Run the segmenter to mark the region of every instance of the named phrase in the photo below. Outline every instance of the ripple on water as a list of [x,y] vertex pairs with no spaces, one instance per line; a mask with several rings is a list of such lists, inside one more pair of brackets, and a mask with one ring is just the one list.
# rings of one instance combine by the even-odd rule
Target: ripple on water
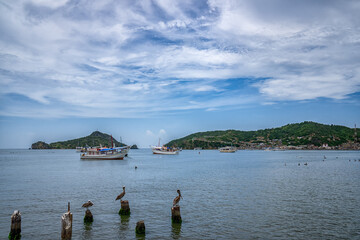
[[[24,150],[0,150],[0,238],[6,237],[9,230],[10,216],[15,208],[22,212],[22,234],[24,239],[56,239],[60,234],[60,217],[67,209],[67,202],[71,201],[71,209],[74,218],[73,231],[73,239],[135,239],[134,229],[137,221],[144,220],[146,227],[146,239],[340,239],[353,239],[360,238],[360,222],[355,220],[360,214],[359,206],[360,202],[360,169],[358,164],[347,159],[359,159],[359,151],[292,151],[276,152],[254,151],[239,151],[234,154],[221,154],[217,151],[183,151],[177,156],[162,156],[152,155],[149,149],[130,151],[131,158],[121,161],[80,161],[78,154],[71,150],[34,151]],[[180,226],[171,224],[171,205],[177,189],[181,189],[183,198],[180,202],[183,222]],[[122,190],[122,185],[126,185],[125,199],[130,202],[131,215],[128,219],[117,215],[121,204],[114,199]],[[95,203],[91,210],[94,216],[94,222],[90,225],[83,225],[84,210],[80,206],[89,199]],[[327,158],[322,162],[325,153]]]

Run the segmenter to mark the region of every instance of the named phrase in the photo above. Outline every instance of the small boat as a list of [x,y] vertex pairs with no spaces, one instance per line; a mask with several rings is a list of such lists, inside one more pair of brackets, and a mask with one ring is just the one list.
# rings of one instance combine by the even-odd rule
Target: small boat
[[157,154],[170,155],[175,155],[179,153],[179,150],[177,148],[173,148],[164,146],[160,147],[156,146],[153,146],[152,149],[153,154]]
[[228,146],[220,148],[219,147],[219,151],[225,153],[233,153],[237,151],[236,147]]
[[86,152],[81,154],[80,158],[82,159],[95,160],[123,160],[125,156],[125,151],[122,150],[126,149],[124,147],[104,148],[99,148],[96,147],[92,148],[87,148],[87,150]]
[[76,147],[76,152],[86,152],[86,148],[84,147]]

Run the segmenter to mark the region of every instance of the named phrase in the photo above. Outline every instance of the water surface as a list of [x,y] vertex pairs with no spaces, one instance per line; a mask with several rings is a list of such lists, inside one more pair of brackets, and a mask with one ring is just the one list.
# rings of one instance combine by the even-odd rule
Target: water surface
[[[72,150],[0,150],[0,239],[6,239],[10,229],[10,217],[14,210],[19,209],[22,215],[22,239],[60,239],[62,213],[67,212],[67,201],[71,202],[71,211],[73,215],[73,239],[135,239],[135,226],[137,221],[144,220],[146,227],[146,235],[143,239],[360,239],[360,151],[239,151],[235,153],[222,153],[210,150],[185,150],[176,156],[152,155],[150,149],[131,150],[126,160],[88,161],[80,160],[79,154]],[[177,189],[181,190],[183,198],[180,202],[183,223],[179,225],[171,225],[171,205]],[[114,199],[122,190],[123,185],[127,186],[124,199],[130,201],[131,217],[121,218],[118,214],[120,203]],[[89,226],[83,225],[84,210],[80,206],[89,199],[95,204],[91,209],[95,221]]]

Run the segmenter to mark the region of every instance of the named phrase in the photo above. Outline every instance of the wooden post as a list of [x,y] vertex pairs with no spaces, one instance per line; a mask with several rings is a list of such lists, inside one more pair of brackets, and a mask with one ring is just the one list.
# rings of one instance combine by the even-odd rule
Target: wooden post
[[85,213],[84,222],[85,223],[89,223],[93,222],[93,216],[90,210],[88,208]]
[[8,237],[11,240],[20,239],[21,237],[21,215],[19,211],[17,210],[15,210],[13,214],[11,216],[11,230]]
[[182,221],[180,211],[180,206],[175,206],[171,208],[172,218],[172,222],[175,223],[181,223]]
[[119,214],[122,215],[130,215],[130,209],[128,200],[127,200],[122,201],[121,199],[121,209],[119,210]]
[[68,202],[68,212],[63,214],[62,217],[62,224],[61,239],[64,240],[70,240],[72,235],[72,224],[73,216],[71,212],[70,211],[70,202]]
[[136,234],[145,234],[145,225],[143,220],[141,221],[139,221],[137,222],[135,230]]

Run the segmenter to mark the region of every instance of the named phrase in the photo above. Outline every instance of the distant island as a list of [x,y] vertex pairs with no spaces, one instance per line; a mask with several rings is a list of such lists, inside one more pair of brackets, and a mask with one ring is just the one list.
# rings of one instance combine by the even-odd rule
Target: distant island
[[[106,134],[98,131],[95,131],[88,136],[71,140],[66,141],[62,141],[51,143],[50,144],[40,141],[37,142],[32,144],[31,148],[34,149],[75,149],[76,147],[97,146],[110,146],[111,144],[111,135]],[[117,141],[117,140],[113,138],[113,143],[118,147],[125,146],[125,144]],[[135,147],[137,148],[136,144]],[[134,149],[136,148],[131,148]]]
[[360,144],[357,138],[356,128],[352,129],[344,126],[334,125],[328,125],[307,121],[302,123],[290,124],[277,128],[266,129],[254,131],[248,131],[230,130],[218,131],[198,132],[179,139],[173,140],[165,145],[169,147],[176,147],[184,149],[192,149],[196,148],[209,149],[217,149],[226,146],[235,146],[239,149],[279,149],[286,150],[290,149],[297,150],[314,150],[318,149],[327,150],[360,150]]

